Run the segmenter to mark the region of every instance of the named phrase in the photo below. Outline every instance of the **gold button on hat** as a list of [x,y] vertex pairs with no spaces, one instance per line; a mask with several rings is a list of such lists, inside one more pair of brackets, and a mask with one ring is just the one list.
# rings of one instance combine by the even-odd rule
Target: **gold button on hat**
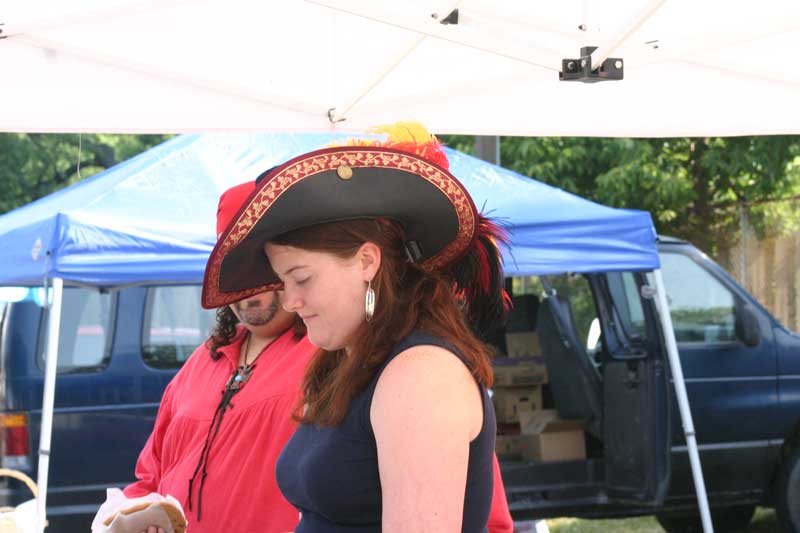
[[351,179],[353,175],[353,171],[351,167],[346,165],[342,165],[337,168],[337,175],[343,180],[347,180]]

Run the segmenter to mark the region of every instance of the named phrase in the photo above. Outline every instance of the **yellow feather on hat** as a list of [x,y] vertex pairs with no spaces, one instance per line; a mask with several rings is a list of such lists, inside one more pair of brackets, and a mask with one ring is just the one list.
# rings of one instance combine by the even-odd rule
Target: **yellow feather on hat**
[[390,148],[417,155],[445,169],[449,169],[449,162],[444,152],[443,147],[435,136],[429,132],[422,124],[415,122],[398,122],[393,124],[383,125],[370,128],[367,133],[387,134],[387,138],[383,140],[369,139],[351,139],[341,144],[337,143],[332,146],[366,146]]

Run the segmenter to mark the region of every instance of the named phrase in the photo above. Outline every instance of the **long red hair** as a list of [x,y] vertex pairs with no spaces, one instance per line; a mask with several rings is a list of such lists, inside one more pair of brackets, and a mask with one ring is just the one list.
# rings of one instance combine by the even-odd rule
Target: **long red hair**
[[491,349],[476,337],[467,322],[465,304],[455,295],[453,281],[436,272],[428,272],[406,261],[404,250],[404,234],[400,225],[386,219],[358,219],[317,225],[293,231],[278,237],[270,242],[313,251],[330,253],[343,258],[352,258],[364,242],[371,242],[380,247],[382,254],[380,267],[372,283],[376,296],[375,314],[372,320],[361,325],[348,354],[341,350],[331,352],[323,351],[311,362],[303,383],[305,412],[296,416],[299,422],[321,426],[334,426],[342,421],[354,396],[365,388],[397,343],[416,329],[423,330],[446,340],[460,352],[476,381],[487,387],[492,385]]

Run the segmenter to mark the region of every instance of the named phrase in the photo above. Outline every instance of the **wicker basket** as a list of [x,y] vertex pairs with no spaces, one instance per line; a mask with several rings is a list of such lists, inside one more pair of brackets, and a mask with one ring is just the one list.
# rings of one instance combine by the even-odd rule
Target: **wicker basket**
[[[29,531],[20,525],[15,515],[18,508],[6,506],[0,508],[0,533],[29,533]],[[23,482],[31,491],[34,498],[38,496],[38,490],[34,481],[28,476],[22,472],[10,469],[0,468],[0,476],[4,476],[13,478]]]

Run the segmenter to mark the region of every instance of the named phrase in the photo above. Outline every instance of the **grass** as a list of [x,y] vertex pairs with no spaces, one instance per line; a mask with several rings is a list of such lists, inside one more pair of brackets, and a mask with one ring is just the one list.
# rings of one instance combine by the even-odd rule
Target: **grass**
[[[619,519],[587,520],[571,518],[563,518],[546,520],[551,533],[603,533],[607,532],[622,533],[663,533],[663,529],[659,525],[654,517],[639,517],[641,518]],[[774,533],[779,531],[778,523],[773,510],[759,507],[747,531],[749,533]]]
[[642,518],[619,519],[586,520],[571,518],[566,518],[552,519],[547,521],[549,529],[551,533],[594,533],[604,532],[627,533],[663,533],[663,529],[661,528],[653,517],[640,517]]

